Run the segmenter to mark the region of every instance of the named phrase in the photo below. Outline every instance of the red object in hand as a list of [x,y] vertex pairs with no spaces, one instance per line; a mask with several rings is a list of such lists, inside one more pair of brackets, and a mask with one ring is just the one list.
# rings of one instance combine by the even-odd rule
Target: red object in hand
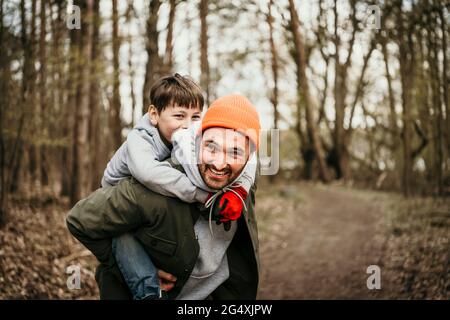
[[[221,215],[220,222],[232,221],[237,220],[241,216],[243,208],[243,200],[245,200],[248,194],[246,190],[241,186],[232,189],[238,194],[233,193],[235,192],[229,191],[225,192],[220,198],[218,206],[220,209],[219,214]],[[241,200],[237,194],[241,196],[242,200]]]

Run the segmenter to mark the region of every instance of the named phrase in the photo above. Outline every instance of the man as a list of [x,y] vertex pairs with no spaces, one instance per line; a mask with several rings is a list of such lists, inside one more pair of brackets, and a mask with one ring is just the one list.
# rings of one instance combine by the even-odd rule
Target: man
[[[204,214],[198,204],[188,204],[176,199],[157,194],[147,189],[131,177],[122,181],[116,186],[98,190],[75,206],[66,218],[69,231],[89,249],[93,252],[100,262],[96,275],[102,299],[129,299],[130,293],[112,255],[111,238],[130,232],[137,238],[160,269],[160,277],[170,282],[162,283],[162,288],[168,290],[168,299],[207,297],[215,299],[255,299],[258,285],[259,262],[257,228],[254,210],[256,182],[252,187],[245,201],[246,210],[237,218],[230,241],[212,243],[215,239],[202,236],[202,226],[205,225]],[[217,100],[211,105],[202,122],[202,132],[197,169],[206,185],[212,189],[221,189],[227,186],[239,176],[249,160],[250,152],[258,149],[260,124],[256,110],[246,98],[238,95],[231,95]],[[214,272],[198,279],[193,275],[204,264],[202,252],[205,247],[222,248],[224,257],[217,257]]]

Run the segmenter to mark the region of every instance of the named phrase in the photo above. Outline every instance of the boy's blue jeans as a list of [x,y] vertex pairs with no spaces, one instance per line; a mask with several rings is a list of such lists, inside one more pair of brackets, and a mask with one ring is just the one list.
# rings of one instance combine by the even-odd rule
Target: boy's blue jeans
[[135,238],[132,234],[126,233],[112,240],[112,251],[121,272],[135,300],[150,299],[155,299],[160,297],[160,292],[159,279],[157,274],[157,270],[142,245]]

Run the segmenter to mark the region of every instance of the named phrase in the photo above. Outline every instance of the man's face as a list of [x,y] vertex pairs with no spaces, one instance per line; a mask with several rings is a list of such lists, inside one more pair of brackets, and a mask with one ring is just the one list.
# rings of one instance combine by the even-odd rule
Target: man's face
[[200,149],[200,159],[199,170],[203,179],[209,188],[216,189],[220,189],[228,185],[238,177],[245,165],[248,159],[250,151],[249,139],[242,134],[232,129],[215,127],[207,129],[203,133]]

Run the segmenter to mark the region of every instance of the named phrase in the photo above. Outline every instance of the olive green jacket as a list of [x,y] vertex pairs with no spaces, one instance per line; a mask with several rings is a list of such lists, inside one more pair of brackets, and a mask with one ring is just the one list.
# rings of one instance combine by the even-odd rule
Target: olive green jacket
[[[96,279],[99,285],[101,298],[128,298],[129,294],[118,269],[112,254],[111,239],[127,232],[133,232],[135,236],[143,245],[157,267],[176,276],[177,280],[174,288],[168,292],[169,298],[175,298],[189,277],[198,257],[199,245],[194,233],[194,224],[201,214],[198,204],[189,204],[176,199],[155,193],[146,188],[133,178],[122,180],[117,186],[98,189],[88,197],[78,202],[69,213],[66,220],[69,231],[96,256],[100,263],[96,273]],[[246,200],[247,212],[239,218],[237,231],[227,251],[230,275],[229,279],[216,289],[211,296],[215,299],[256,299],[259,277],[259,261],[257,224],[254,212],[256,182]]]

